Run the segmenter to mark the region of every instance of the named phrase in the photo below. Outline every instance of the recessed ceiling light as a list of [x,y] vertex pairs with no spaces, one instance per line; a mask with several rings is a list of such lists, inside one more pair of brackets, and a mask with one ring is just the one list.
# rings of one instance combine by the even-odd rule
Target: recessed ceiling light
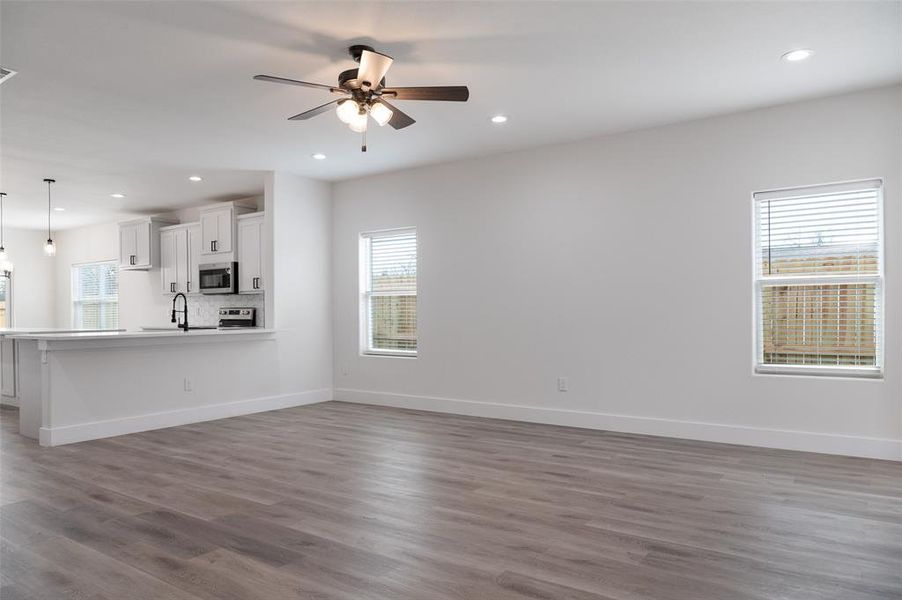
[[491,118],[491,122],[497,124],[499,124],[507,122],[508,118],[507,116],[498,114],[492,117]]
[[789,51],[782,55],[782,60],[789,62],[797,62],[805,60],[809,58],[813,54],[813,50],[803,48]]
[[110,194],[110,195],[112,198],[121,199],[125,197],[125,195],[121,193],[112,193],[114,194]]
[[323,160],[327,158],[326,154],[320,153],[315,153],[311,155],[313,159],[318,160]]
[[202,177],[194,175],[192,177],[191,175],[188,179],[193,182],[198,182],[202,181]]
[[54,207],[54,211],[61,212],[65,211],[66,209],[63,207]]

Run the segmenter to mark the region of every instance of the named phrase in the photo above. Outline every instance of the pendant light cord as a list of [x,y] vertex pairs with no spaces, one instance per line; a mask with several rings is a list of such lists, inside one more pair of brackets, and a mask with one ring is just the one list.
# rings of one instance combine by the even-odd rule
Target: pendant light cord
[[48,184],[48,241],[52,241],[51,232],[51,184],[56,182],[54,179],[47,178],[43,180]]

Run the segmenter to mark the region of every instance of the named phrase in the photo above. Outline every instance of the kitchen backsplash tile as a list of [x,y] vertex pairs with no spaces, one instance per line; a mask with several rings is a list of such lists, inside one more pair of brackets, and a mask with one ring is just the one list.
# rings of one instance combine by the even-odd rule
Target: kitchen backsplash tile
[[219,319],[218,310],[223,307],[251,307],[256,309],[256,320],[258,326],[262,326],[264,322],[264,294],[248,294],[244,295],[234,294],[227,295],[192,295],[189,300],[189,311],[191,324],[201,326],[217,326]]

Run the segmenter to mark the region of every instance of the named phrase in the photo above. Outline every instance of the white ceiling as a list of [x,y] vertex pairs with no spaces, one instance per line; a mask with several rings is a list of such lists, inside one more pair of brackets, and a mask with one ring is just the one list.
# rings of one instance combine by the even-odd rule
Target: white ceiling
[[[691,2],[506,2],[326,3],[258,2],[41,2],[4,0],[0,6],[0,64],[20,72],[0,87],[0,187],[9,194],[6,210],[9,226],[45,226],[46,192],[41,179],[55,176],[54,202],[69,209],[53,216],[60,228],[111,219],[136,210],[152,211],[261,192],[263,170],[285,170],[320,179],[335,180],[405,167],[562,141],[894,83],[902,80],[902,2]],[[331,99],[327,92],[252,81],[258,72],[333,84],[339,71],[353,67],[345,48],[355,42],[366,42],[396,58],[387,80],[394,85],[470,85],[469,103],[397,102],[419,122],[409,129],[371,128],[368,154],[359,153],[359,138],[328,113],[306,122],[287,122],[286,117]],[[813,47],[816,55],[802,64],[783,63],[779,55],[795,47]],[[508,113],[511,121],[500,127],[487,121],[494,113]],[[188,174],[204,175],[202,184],[190,184]],[[313,152],[326,152],[328,160],[312,161]],[[128,194],[124,201],[109,198],[114,191]]]

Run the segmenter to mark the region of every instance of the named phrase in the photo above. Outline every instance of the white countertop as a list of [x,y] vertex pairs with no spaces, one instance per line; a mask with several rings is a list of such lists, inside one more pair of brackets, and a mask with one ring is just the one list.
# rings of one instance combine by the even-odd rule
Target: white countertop
[[16,327],[12,328],[0,328],[0,337],[5,336],[15,336],[27,334],[49,334],[88,333],[111,332],[124,332],[125,330],[78,329],[68,328],[31,327],[30,327]]
[[191,338],[213,336],[236,336],[273,333],[277,330],[259,327],[255,328],[213,329],[202,329],[185,331],[179,330],[132,331],[120,330],[94,331],[70,331],[50,330],[46,332],[36,332],[32,330],[25,333],[6,334],[11,338],[25,340],[53,341],[80,340],[133,340],[167,338]]

